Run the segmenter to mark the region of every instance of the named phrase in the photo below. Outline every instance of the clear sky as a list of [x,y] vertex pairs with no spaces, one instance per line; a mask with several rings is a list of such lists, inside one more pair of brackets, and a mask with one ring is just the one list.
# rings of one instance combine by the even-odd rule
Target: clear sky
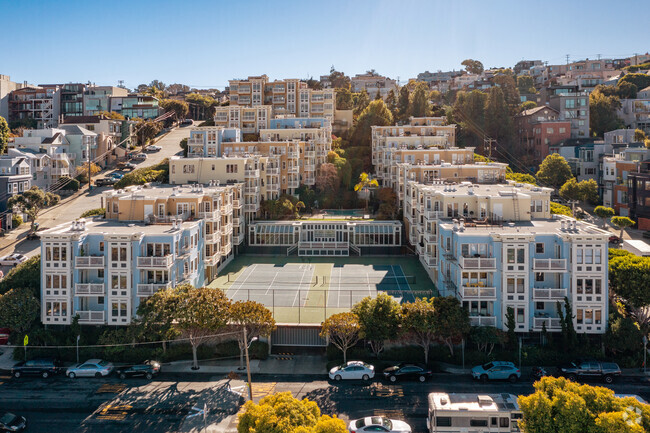
[[557,0],[477,0],[417,1],[353,0],[303,1],[203,0],[108,0],[0,0],[0,74],[10,75],[13,80],[37,84],[91,81],[103,85],[115,85],[122,79],[128,88],[157,79],[167,84],[177,82],[200,88],[212,87],[223,88],[230,79],[266,73],[273,79],[318,77],[329,72],[331,65],[351,76],[371,69],[402,81],[415,77],[418,72],[459,69],[461,60],[468,58],[480,59],[486,66],[512,66],[521,59],[539,59],[553,64],[564,63],[566,53],[573,59],[629,56],[650,50],[647,22],[650,10],[650,1]]

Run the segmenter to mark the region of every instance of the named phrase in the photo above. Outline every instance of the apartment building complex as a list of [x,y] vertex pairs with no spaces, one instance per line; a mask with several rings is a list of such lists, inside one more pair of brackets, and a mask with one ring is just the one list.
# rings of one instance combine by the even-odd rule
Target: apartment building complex
[[272,107],[272,115],[282,115],[300,117],[323,117],[333,121],[334,113],[335,93],[334,89],[327,89],[319,90],[309,89],[306,83],[296,79],[290,79],[271,81],[267,75],[251,76],[243,80],[229,80],[230,104],[234,106],[253,107],[258,107],[266,105]]
[[124,97],[128,96],[128,90],[123,88],[111,86],[89,86],[84,91],[83,96],[84,116],[91,116],[98,115],[103,111],[107,112],[111,109],[110,98],[113,97]]
[[589,110],[589,93],[580,89],[577,85],[568,85],[566,86],[554,86],[542,89],[541,96],[541,104],[547,104],[559,113],[558,120],[567,121],[571,123],[571,138],[585,138],[589,137],[589,121],[590,117]]
[[223,106],[215,107],[215,113],[214,122],[216,126],[227,128],[236,128],[245,134],[258,134],[261,129],[267,128],[272,117],[272,106],[266,105],[251,107],[235,105]]
[[21,88],[10,93],[9,98],[8,121],[12,122],[21,121],[34,121],[38,129],[57,127],[60,113],[60,88],[57,84],[52,86],[33,86]]
[[351,78],[351,86],[352,92],[360,92],[365,89],[371,99],[375,97],[378,92],[384,100],[392,89],[397,96],[398,88],[397,81],[384,76],[379,75],[373,71],[369,71],[363,74],[358,74]]
[[578,332],[603,334],[606,329],[608,308],[607,254],[609,232],[568,218],[554,218],[550,213],[550,189],[521,184],[479,185],[466,182],[454,184],[423,185],[417,182],[408,182],[404,207],[408,241],[414,246],[423,265],[442,294],[456,295],[470,313],[471,324],[477,326],[492,326],[506,330],[506,313],[511,307],[515,315],[517,332],[561,331],[560,323],[555,304],[569,298],[575,315],[574,324]]
[[42,323],[47,324],[70,324],[74,316],[78,315],[80,324],[128,325],[135,316],[140,301],[159,290],[186,283],[199,287],[210,282],[221,268],[233,258],[233,246],[243,241],[245,227],[239,213],[240,208],[234,197],[241,192],[241,184],[217,186],[213,184],[208,186],[176,187],[172,186],[152,188],[134,187],[105,193],[106,218],[92,221],[80,220],[44,231],[41,236],[41,285]]
[[14,91],[23,87],[24,87],[24,84],[11,81],[10,76],[0,74],[0,116],[8,120],[9,116],[9,94]]
[[524,111],[515,117],[515,124],[520,146],[525,150],[524,156],[526,165],[535,166],[540,164],[549,153],[549,147],[556,145],[565,140],[571,137],[571,125],[569,121],[563,120],[559,120],[559,112],[548,106],[543,106]]

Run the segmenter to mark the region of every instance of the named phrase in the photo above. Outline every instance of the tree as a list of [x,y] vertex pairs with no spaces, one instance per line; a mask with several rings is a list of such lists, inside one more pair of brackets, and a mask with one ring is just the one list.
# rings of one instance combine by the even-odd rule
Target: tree
[[109,119],[116,120],[120,120],[124,121],[125,117],[121,114],[117,112],[101,111],[100,111],[98,116],[103,117]]
[[382,188],[378,190],[377,195],[380,202],[377,214],[377,219],[384,220],[391,220],[395,219],[398,211],[397,204],[397,195],[393,189],[394,188]]
[[378,100],[383,99],[379,90],[378,88],[373,99],[376,100]]
[[643,346],[642,342],[643,334],[638,325],[631,317],[624,317],[620,315],[613,317],[611,314],[608,326],[604,339],[605,346],[609,352],[615,355],[628,354],[632,355],[643,351]]
[[514,141],[514,126],[509,107],[504,95],[503,90],[499,87],[491,87],[486,101],[485,110],[485,131],[488,136],[496,140],[501,145],[505,145],[511,153],[518,155],[520,152],[515,150],[512,145]]
[[467,59],[463,61],[462,60],[461,65],[465,66],[467,72],[471,74],[475,74],[477,75],[481,74],[484,70],[484,66],[483,65],[480,61],[471,59]]
[[154,318],[166,322],[171,322],[176,331],[183,337],[188,339],[192,348],[193,360],[193,369],[199,369],[197,354],[198,347],[207,341],[215,338],[217,332],[226,326],[229,320],[230,300],[221,289],[201,288],[195,288],[185,283],[174,288],[158,291],[146,301],[156,303],[161,309],[162,315],[155,315]]
[[342,72],[334,70],[336,69],[332,66],[328,79],[332,87],[336,89],[350,89],[351,85],[351,79]]
[[632,226],[636,223],[635,222],[629,218],[624,216],[616,216],[611,218],[611,222],[615,227],[620,229],[620,239],[623,239],[624,231],[627,228]]
[[[572,312],[572,308],[568,298],[565,296],[563,305],[560,301],[556,301],[556,308],[558,316],[560,320],[561,330],[565,350],[569,350],[569,351],[577,345],[577,335],[574,327],[573,320],[575,317]],[[562,309],[564,306],[564,312]]]
[[532,77],[527,75],[522,75],[517,77],[517,87],[520,93],[537,93],[537,92],[534,86],[534,81]]
[[470,338],[476,345],[478,350],[490,356],[496,344],[502,344],[507,340],[507,336],[503,331],[491,326],[477,326],[471,328]]
[[347,350],[357,344],[360,338],[360,326],[358,318],[353,312],[345,312],[332,315],[323,322],[322,325],[320,336],[342,351],[344,363],[347,363]]
[[173,83],[175,84],[171,84],[166,87],[166,91],[170,94],[175,95],[179,93],[188,92],[190,91],[190,87],[186,85],[178,83]]
[[506,180],[512,180],[518,183],[526,183],[528,184],[537,185],[537,182],[534,176],[530,174],[524,173],[516,173],[512,172],[514,173],[506,173]]
[[644,142],[646,139],[647,138],[645,133],[643,130],[639,129],[635,129],[634,136],[634,141],[637,142]]
[[399,94],[397,102],[397,112],[398,116],[396,120],[402,121],[406,121],[408,117],[409,110],[410,104],[410,94],[409,90],[407,86],[402,86],[399,90]]
[[575,433],[591,432],[596,433],[641,433],[650,429],[650,406],[641,403],[634,397],[619,398],[615,396],[614,391],[603,387],[593,387],[589,385],[581,385],[563,378],[545,377],[534,384],[535,391],[532,395],[518,397],[518,402],[524,418],[519,424],[520,429],[528,433],[546,433],[550,432]]
[[511,112],[510,114],[513,115],[517,114],[517,109],[521,102],[520,94],[515,80],[512,74],[512,71],[508,69],[507,72],[496,74],[491,80],[496,86],[502,90],[506,102]]
[[[87,160],[81,164],[81,165],[77,167],[77,174],[76,179],[81,182],[90,182],[88,175],[89,169],[89,164]],[[101,171],[101,167],[93,162],[91,160],[90,165],[90,172],[91,176],[95,175]]]
[[186,137],[181,140],[179,144],[181,148],[183,151],[183,157],[187,157],[189,148],[188,145],[188,140],[190,140]]
[[364,111],[370,102],[369,96],[366,90],[364,88],[357,96],[354,105],[354,115],[357,116]]
[[479,147],[483,145],[484,134],[482,132],[485,125],[485,110],[487,98],[486,94],[478,90],[474,90],[470,92],[460,91],[456,96],[456,100],[451,111],[452,119],[447,119],[452,123],[456,122],[460,126],[459,139],[465,146],[472,147]]
[[5,327],[11,329],[17,333],[22,334],[29,330],[34,323],[40,318],[40,306],[39,302],[27,288],[15,288],[0,296],[0,327]]
[[417,298],[414,302],[404,304],[402,307],[402,330],[410,341],[423,348],[425,364],[428,364],[429,352],[430,347],[436,339],[436,327],[435,320],[437,319],[434,306],[431,300]]
[[376,100],[371,102],[370,102],[363,112],[358,116],[351,141],[357,146],[364,146],[369,148],[371,145],[371,126],[388,126],[393,124],[393,118],[391,113],[386,106],[383,100]]
[[33,187],[19,195],[15,195],[9,198],[7,202],[8,209],[15,209],[28,215],[31,220],[31,226],[30,230],[34,232],[34,225],[39,214],[42,209],[55,205],[60,201],[60,196],[49,192],[45,192],[36,186]]
[[387,107],[390,111],[393,116],[394,119],[397,119],[398,115],[397,96],[396,98],[395,92],[392,88],[388,93],[385,102]]
[[544,186],[549,186],[557,189],[564,185],[567,181],[573,177],[570,166],[567,162],[561,155],[553,153],[547,156],[542,163],[539,170],[536,174],[538,181]]
[[359,181],[354,187],[354,191],[357,192],[362,191],[366,191],[368,195],[365,199],[366,203],[365,209],[369,208],[368,207],[368,198],[369,194],[368,188],[374,188],[378,187],[378,183],[376,179],[371,179],[367,173],[362,172],[359,177]]
[[650,258],[631,255],[620,256],[620,255],[612,258],[609,262],[609,285],[612,293],[621,299],[626,308],[635,319],[645,334],[650,330],[650,293],[647,289],[650,285]]
[[561,187],[559,193],[562,198],[569,201],[586,201],[592,203],[597,202],[599,198],[598,191],[598,186],[595,180],[591,179],[585,180],[577,183],[575,178],[571,178]]
[[336,110],[349,110],[353,109],[353,105],[352,94],[348,88],[336,88]]
[[8,144],[10,133],[11,132],[8,123],[4,117],[0,116],[0,154],[5,154]]
[[606,96],[601,90],[599,85],[589,96],[590,124],[590,128],[592,135],[600,137],[606,132],[624,127],[622,120],[617,116],[616,111],[622,106],[617,95]]
[[382,292],[375,298],[367,297],[363,299],[353,307],[352,312],[356,314],[359,319],[360,331],[361,337],[368,341],[371,349],[377,358],[383,349],[385,341],[393,339],[398,335],[400,320],[400,308],[399,303],[392,297]]
[[573,217],[573,213],[571,209],[569,207],[559,204],[560,203],[551,202],[550,210],[551,214],[565,215],[566,216]]
[[630,83],[635,85],[639,89],[644,89],[650,85],[650,76],[642,73],[632,73],[624,75],[617,83],[619,87],[624,83]]
[[12,268],[0,282],[0,295],[5,293],[12,289],[29,289],[34,297],[40,298],[41,272],[41,255],[37,255],[30,258],[24,262]]
[[299,400],[293,397],[290,391],[267,396],[261,399],[258,405],[249,400],[245,405],[242,412],[238,417],[237,433],[347,433],[345,422],[335,417],[322,416],[316,403],[307,399]]
[[178,121],[186,118],[189,112],[189,106],[187,102],[173,99],[166,99],[161,101],[160,106],[167,112],[173,112],[175,120]]
[[416,117],[425,117],[430,114],[430,109],[428,97],[429,93],[429,89],[426,83],[420,82],[417,86],[413,92],[410,97],[410,104],[409,111],[411,116]]
[[[276,328],[276,323],[270,310],[260,303],[248,300],[250,301],[238,301],[230,306],[230,315],[231,323],[240,331],[237,336],[240,352],[240,367],[243,368],[245,348],[257,337],[268,337]],[[244,329],[246,329],[246,339],[244,339]]]
[[433,298],[433,306],[435,310],[435,333],[438,340],[442,342],[449,348],[451,355],[453,355],[453,347],[461,341],[464,336],[468,334],[471,329],[469,315],[466,309],[462,308],[459,300],[455,297],[451,296],[439,297]]
[[537,107],[538,106],[536,102],[534,101],[527,101],[523,103],[522,103],[520,108],[520,112],[524,112],[524,111],[532,109]]
[[135,126],[136,136],[139,141],[139,145],[144,147],[151,139],[155,138],[158,133],[162,130],[162,123],[158,121],[148,120],[142,120]]
[[516,320],[514,311],[513,307],[508,306],[506,310],[506,314],[505,316],[506,320],[507,332],[507,338],[510,348],[514,348],[516,344],[517,340],[516,329]]
[[638,89],[636,85],[630,82],[621,82],[617,87],[617,94],[620,99],[635,99],[637,95]]
[[605,227],[605,220],[614,216],[615,212],[613,208],[602,206],[597,206],[594,210],[594,214],[600,218],[602,223],[602,227]]
[[340,180],[339,175],[337,169],[334,164],[330,163],[324,163],[319,166],[318,171],[318,175],[315,180],[315,188],[321,193],[336,193],[339,188]]

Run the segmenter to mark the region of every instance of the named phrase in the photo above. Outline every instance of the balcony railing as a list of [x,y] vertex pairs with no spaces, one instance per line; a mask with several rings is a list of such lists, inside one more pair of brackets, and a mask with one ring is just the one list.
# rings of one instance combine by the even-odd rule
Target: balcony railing
[[423,255],[419,256],[423,259],[427,266],[431,267],[436,265],[436,259],[429,254],[429,253],[425,251]]
[[238,245],[242,243],[244,239],[244,235],[240,233],[241,234],[235,235],[233,235],[233,244]]
[[289,166],[287,171],[289,172],[287,173],[298,173],[299,171],[299,166],[297,165],[291,165],[293,166]]
[[267,183],[266,186],[267,191],[273,192],[275,191],[279,191],[280,189],[280,184],[278,183]]
[[533,259],[533,269],[541,271],[566,271],[567,267],[567,263],[566,259]]
[[240,218],[233,218],[232,222],[233,226],[233,227],[242,225],[243,224],[243,220]]
[[492,270],[496,270],[496,259],[494,258],[470,257],[472,258],[460,256],[460,266],[464,269],[477,269]]
[[298,152],[296,151],[290,151],[287,153],[287,157],[291,159],[297,159],[298,157]]
[[138,297],[146,297],[151,296],[158,291],[166,289],[171,288],[171,281],[166,283],[162,283],[152,284],[154,283],[146,284],[138,284],[137,287],[137,293],[136,293]]
[[204,260],[204,264],[208,266],[214,266],[219,260],[221,256],[220,250],[209,256],[206,256]]
[[316,154],[314,150],[307,150],[309,151],[305,151],[304,154],[306,158],[315,158]]
[[425,218],[429,220],[433,220],[442,218],[444,216],[444,212],[442,211],[427,210],[423,212]]
[[473,326],[489,326],[496,327],[496,317],[494,316],[470,316],[470,325]]
[[221,254],[225,256],[226,255],[227,255],[231,252],[232,246],[230,243],[229,244],[223,245],[221,248]]
[[460,286],[461,297],[464,299],[496,299],[496,287]]
[[241,201],[239,200],[233,200],[232,204],[234,209],[241,209],[242,205]]
[[425,233],[424,236],[424,240],[429,243],[436,243],[437,241],[437,234],[427,233]]
[[228,215],[232,213],[233,209],[233,208],[232,204],[221,205],[221,215]]
[[173,259],[172,255],[169,255],[161,257],[137,257],[137,268],[167,268],[171,267],[173,263]]
[[545,323],[547,330],[556,330],[561,329],[561,322],[559,318],[543,317],[534,317],[533,324],[534,329],[542,329]]
[[103,283],[75,283],[75,296],[103,296],[105,293],[105,287]]
[[199,217],[200,218],[210,220],[214,220],[219,219],[221,215],[220,214],[219,210],[214,210],[212,211],[202,211],[198,213]]
[[249,169],[245,170],[245,177],[248,178],[258,178],[260,174],[260,170],[258,169]]
[[244,210],[246,212],[256,212],[258,211],[260,207],[259,203],[247,203],[246,205],[245,203]]
[[225,224],[227,225],[222,225],[221,230],[221,234],[223,235],[227,235],[230,233],[232,233],[233,229],[232,224]]
[[289,180],[288,183],[288,187],[291,188],[298,188],[299,186],[299,182],[296,178],[296,180]]
[[533,300],[560,300],[564,299],[567,295],[567,290],[562,288],[533,288]]
[[213,244],[221,241],[221,232],[216,232],[214,233],[206,234],[205,237],[205,242],[208,243]]
[[80,269],[101,268],[105,266],[104,256],[76,256],[75,259],[75,267]]
[[246,186],[244,189],[244,193],[247,194],[258,194],[260,189],[259,186]]
[[90,324],[94,324],[105,323],[105,311],[75,311],[75,315],[79,315],[79,323]]
[[315,164],[307,164],[307,162],[304,166],[304,170],[310,172],[314,172],[316,167]]

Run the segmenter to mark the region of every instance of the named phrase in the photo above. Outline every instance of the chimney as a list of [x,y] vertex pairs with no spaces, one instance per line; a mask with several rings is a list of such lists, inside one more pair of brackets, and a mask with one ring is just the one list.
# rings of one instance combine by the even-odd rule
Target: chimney
[[564,220],[561,220],[561,231],[565,231],[566,225]]
[[455,219],[453,221],[453,231],[458,231],[459,226],[458,221],[459,220]]

